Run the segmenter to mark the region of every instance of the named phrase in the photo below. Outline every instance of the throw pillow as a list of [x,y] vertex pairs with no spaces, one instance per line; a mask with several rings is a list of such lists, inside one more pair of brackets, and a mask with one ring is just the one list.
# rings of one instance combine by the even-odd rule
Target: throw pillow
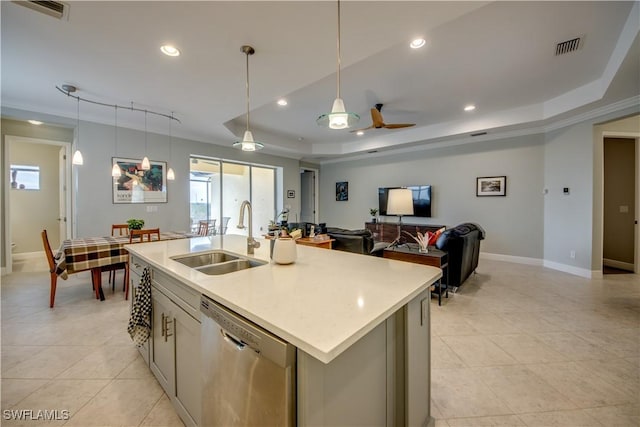
[[441,234],[445,231],[445,227],[443,227],[434,232],[428,232],[429,239],[428,242],[429,246],[434,246],[436,243]]

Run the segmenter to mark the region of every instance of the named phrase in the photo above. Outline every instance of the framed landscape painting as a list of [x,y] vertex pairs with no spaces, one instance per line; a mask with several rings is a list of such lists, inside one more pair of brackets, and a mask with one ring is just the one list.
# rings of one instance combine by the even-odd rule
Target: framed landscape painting
[[492,177],[477,177],[476,196],[506,196],[506,176],[494,176]]
[[167,203],[166,180],[166,171],[167,167],[166,162],[151,161],[149,170],[143,170],[141,164],[141,160],[135,159],[117,158],[113,158],[113,163],[117,163],[120,168],[121,176],[113,180],[113,203],[117,204],[122,203]]

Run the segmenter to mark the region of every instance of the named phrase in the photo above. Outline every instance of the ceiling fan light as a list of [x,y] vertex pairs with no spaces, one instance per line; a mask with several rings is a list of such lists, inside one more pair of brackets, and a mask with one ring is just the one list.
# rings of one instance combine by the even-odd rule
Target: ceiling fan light
[[112,177],[117,178],[121,177],[121,170],[117,163],[114,163],[112,169]]
[[171,167],[168,169],[167,176],[167,180],[175,180],[175,175],[174,171]]
[[150,164],[150,162],[147,156],[145,156],[142,161],[141,168],[143,170],[149,170],[151,169]]
[[72,164],[77,165],[83,165],[83,157],[80,151],[78,150],[76,150],[73,156],[72,160]]

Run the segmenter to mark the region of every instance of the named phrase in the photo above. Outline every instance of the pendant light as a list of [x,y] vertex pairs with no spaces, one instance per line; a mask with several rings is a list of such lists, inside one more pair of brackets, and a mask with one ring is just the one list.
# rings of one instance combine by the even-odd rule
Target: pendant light
[[79,112],[80,100],[78,97],[77,102],[77,133],[76,150],[73,156],[72,160],[72,164],[77,165],[83,165],[83,157],[79,149],[80,135],[80,127]]
[[[121,170],[114,157],[114,159],[112,169],[112,177],[115,178],[120,178],[121,176]],[[114,142],[114,154],[117,155],[117,131],[118,133],[117,126],[117,105],[115,105],[115,121]]]
[[234,148],[242,149],[244,151],[255,151],[264,148],[264,144],[254,141],[252,133],[249,126],[250,107],[249,94],[249,55],[253,55],[255,51],[253,47],[246,45],[242,45],[241,50],[246,56],[246,105],[247,109],[246,118],[246,128],[242,142],[241,140],[233,143]]
[[[172,136],[171,127],[173,119],[173,113],[172,111],[170,121],[169,136],[170,152],[169,161],[171,164],[172,158]],[[170,165],[169,168],[167,172],[167,180],[175,180],[175,174],[173,169]]]
[[142,161],[141,168],[146,171],[146,170],[150,170],[150,164],[149,160],[147,156],[147,112],[145,109],[145,155]]
[[340,0],[337,0],[337,7],[338,11],[337,16],[337,73],[337,96],[333,103],[331,112],[320,116],[317,120],[317,124],[321,126],[327,126],[331,129],[335,129],[337,130],[349,128],[358,122],[360,118],[357,114],[346,111],[344,103],[340,95],[340,69],[341,65],[340,42],[340,29],[341,25],[340,16]]

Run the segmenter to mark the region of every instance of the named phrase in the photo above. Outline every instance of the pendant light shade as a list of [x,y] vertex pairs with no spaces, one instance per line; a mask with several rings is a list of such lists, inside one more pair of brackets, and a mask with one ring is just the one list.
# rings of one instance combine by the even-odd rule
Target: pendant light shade
[[167,173],[167,180],[175,180],[175,175],[174,171],[170,166]]
[[75,165],[83,165],[83,157],[79,149],[80,135],[80,130],[79,109],[80,101],[78,97],[77,104],[77,131],[76,150],[74,153],[72,160],[72,164]]
[[241,50],[246,56],[246,106],[247,110],[246,115],[246,129],[242,141],[233,142],[233,147],[246,151],[255,151],[264,148],[264,144],[261,143],[254,140],[252,133],[249,126],[250,109],[249,84],[249,55],[253,55],[255,51],[253,47],[246,45],[242,45]]
[[351,112],[347,112],[343,101],[340,94],[340,72],[341,64],[340,41],[340,29],[341,25],[340,14],[340,0],[337,0],[337,10],[338,8],[337,19],[338,24],[337,27],[337,96],[333,103],[331,112],[321,115],[317,120],[317,125],[328,127],[336,130],[349,128],[358,122],[360,118],[357,114]]
[[145,156],[142,161],[141,166],[142,170],[150,170],[150,162],[147,156]]

